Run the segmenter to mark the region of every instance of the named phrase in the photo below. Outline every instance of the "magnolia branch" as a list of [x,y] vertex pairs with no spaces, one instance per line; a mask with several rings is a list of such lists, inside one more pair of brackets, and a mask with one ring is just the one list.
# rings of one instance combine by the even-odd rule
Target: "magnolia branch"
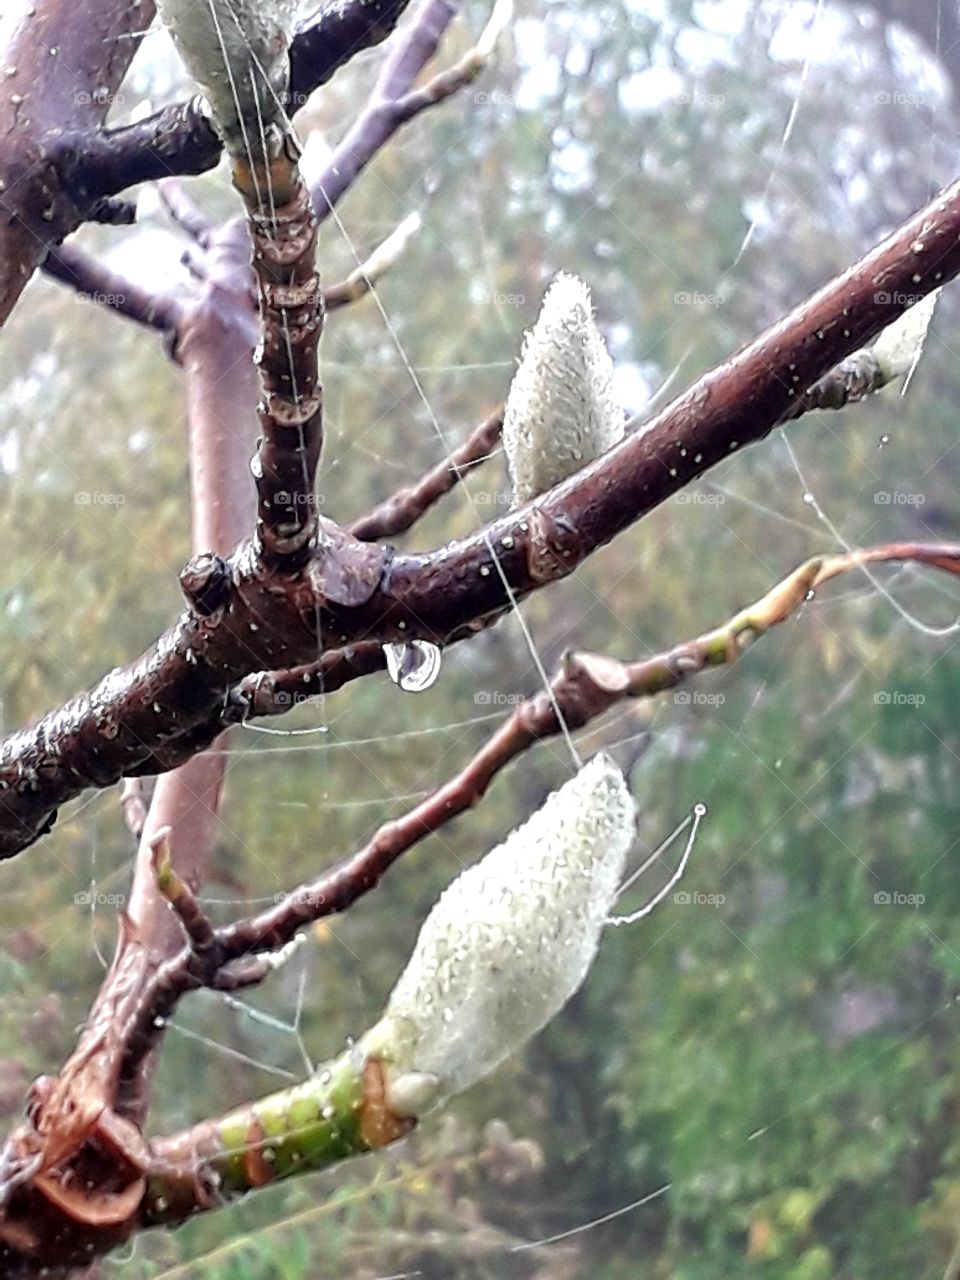
[[[193,895],[172,871],[161,834],[156,843],[156,872],[159,884],[177,911],[188,940],[179,955],[166,962],[141,994],[132,1018],[116,1032],[118,1046],[124,1050],[119,1079],[132,1078],[140,1060],[154,1047],[182,995],[203,986],[226,991],[257,982],[275,968],[306,924],[345,909],[374,887],[386,871],[403,853],[479,802],[496,775],[535,743],[559,734],[563,728],[583,728],[625,699],[653,697],[708,669],[734,663],[763,635],[796,614],[818,589],[839,575],[884,563],[912,563],[960,576],[960,545],[899,543],[845,554],[812,557],[760,598],[719,626],[655,656],[628,663],[590,653],[569,654],[549,687],[517,707],[463,770],[400,819],[385,823],[364,848],[314,881],[300,886],[273,908],[259,915],[216,930]],[[207,1132],[205,1124],[159,1141],[153,1151],[162,1152],[161,1183],[174,1191],[176,1204],[158,1214],[149,1194],[132,1214],[128,1229],[169,1216],[177,1220],[216,1205],[219,1199],[189,1176],[196,1162],[197,1136]]]
[[350,526],[351,534],[362,541],[373,541],[406,532],[442,497],[463,481],[464,477],[488,459],[499,441],[503,423],[501,410],[480,423],[451,455],[428,472],[414,485],[400,489]]
[[[69,188],[83,193],[85,201],[114,195],[138,183],[202,173],[214,167],[222,154],[222,144],[197,98],[166,106],[152,116],[123,127],[96,131],[82,138],[71,136],[62,141],[51,159],[63,170]],[[410,0],[347,0],[328,4],[311,23],[296,34],[290,49],[290,110],[301,107],[313,93],[359,53],[380,44],[391,35]]]
[[171,338],[175,334],[182,318],[182,307],[174,297],[143,288],[73,246],[61,246],[50,252],[44,264],[46,274],[69,286],[82,297],[128,318],[143,326],[155,329]]
[[659,413],[652,421],[565,482],[478,532],[426,554],[400,555],[384,545],[361,542],[321,517],[314,556],[299,574],[279,580],[264,567],[252,542],[242,543],[228,563],[211,556],[192,562],[181,575],[188,606],[171,629],[135,663],[111,673],[100,685],[0,744],[0,854],[11,856],[49,829],[59,805],[91,786],[102,787],[143,770],[156,753],[220,713],[229,690],[249,675],[316,662],[320,645],[336,649],[360,639],[386,641],[420,638],[445,646],[508,611],[511,602],[568,575],[593,552],[731,453],[765,436],[791,413],[803,392],[892,323],[912,299],[932,292],[960,272],[960,185],[954,185],[863,259]]
[[412,88],[419,74],[436,53],[443,35],[456,13],[454,0],[424,0],[413,20],[398,40],[384,64],[369,102],[334,152],[323,173],[311,186],[321,221],[353,184],[373,158],[400,128],[424,110],[438,104],[475,80],[489,61],[497,40],[512,16],[512,0],[497,0],[491,18],[474,47],[454,67],[439,73],[420,89]]

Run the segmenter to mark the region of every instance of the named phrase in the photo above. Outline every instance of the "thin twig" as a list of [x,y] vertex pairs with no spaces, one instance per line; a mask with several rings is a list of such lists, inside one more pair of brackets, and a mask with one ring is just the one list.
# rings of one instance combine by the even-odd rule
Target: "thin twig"
[[80,296],[170,337],[176,333],[181,317],[181,307],[174,297],[143,288],[72,245],[62,245],[49,253],[43,267],[45,273],[74,289]]
[[414,84],[426,65],[435,55],[445,32],[456,13],[454,0],[423,0],[413,20],[397,41],[383,67],[368,104],[334,152],[321,176],[311,185],[319,216],[323,220],[385,144],[401,127],[421,112],[441,102],[475,80],[490,60],[497,38],[512,16],[512,0],[498,0],[491,18],[476,45],[453,67],[436,75],[422,89],[414,89]]
[[157,190],[163,204],[173,221],[185,231],[200,247],[205,248],[209,246],[214,229],[214,225],[186,192],[181,182],[176,179],[168,178],[157,183]]
[[415,485],[402,488],[350,526],[350,532],[361,541],[372,541],[390,537],[406,531],[435,503],[462,481],[464,477],[490,457],[498,442],[502,428],[502,410],[498,410],[474,428],[465,441],[444,460],[428,472]]

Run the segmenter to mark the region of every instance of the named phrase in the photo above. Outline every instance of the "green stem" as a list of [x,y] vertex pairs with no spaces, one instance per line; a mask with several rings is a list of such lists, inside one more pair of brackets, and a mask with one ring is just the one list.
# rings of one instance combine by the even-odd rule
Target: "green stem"
[[182,1133],[152,1142],[153,1157],[140,1214],[144,1226],[175,1222],[278,1179],[318,1169],[387,1144],[409,1131],[414,1121],[394,1116],[385,1105],[382,1072],[379,1061],[350,1049],[334,1061],[323,1065],[307,1080],[239,1108],[217,1119],[207,1120]]

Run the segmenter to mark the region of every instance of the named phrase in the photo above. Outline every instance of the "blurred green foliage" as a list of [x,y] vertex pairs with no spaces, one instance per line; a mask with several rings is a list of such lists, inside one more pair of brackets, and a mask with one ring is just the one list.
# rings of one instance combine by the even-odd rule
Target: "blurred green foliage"
[[[260,1195],[171,1235],[152,1235],[105,1269],[138,1280],[421,1276],[615,1280],[904,1280],[943,1276],[960,1234],[956,994],[960,980],[956,638],[918,629],[869,580],[852,578],[826,590],[737,665],[648,704],[624,708],[580,737],[584,754],[605,746],[630,767],[642,814],[638,860],[702,801],[708,806],[683,891],[636,927],[611,931],[587,987],[529,1050],[394,1152]],[[330,513],[345,520],[429,466],[503,397],[522,337],[554,272],[574,269],[591,284],[631,411],[671,375],[680,387],[821,283],[951,176],[950,114],[933,66],[899,31],[884,33],[869,8],[827,5],[814,31],[814,4],[603,1],[589,10],[558,0],[522,9],[500,58],[480,84],[404,130],[350,195],[322,238],[325,278],[338,279],[412,208],[423,210],[426,227],[378,290],[391,330],[370,299],[331,317],[324,342],[329,429],[320,488]],[[1,608],[3,727],[23,724],[145,647],[178,609],[176,574],[188,551],[183,377],[151,336],[41,280],[33,284],[0,343],[0,520],[5,550]],[[365,680],[276,724],[307,736],[235,732],[210,911],[227,920],[339,857],[462,763],[538,675],[515,620],[446,655],[441,680],[426,695],[404,696],[384,679]],[[444,884],[533,808],[570,770],[564,746],[550,743],[504,773],[483,805],[410,853],[369,900],[315,930],[299,962],[244,1000],[275,1023],[207,994],[186,1000],[166,1041],[150,1126],[165,1132],[273,1087],[368,1027],[403,964],[421,919]],[[834,547],[777,435],[649,517],[567,582],[523,606],[547,668],[572,644],[634,658],[718,623],[813,552]],[[0,1105],[14,1115],[26,1078],[63,1060],[109,956],[133,854],[113,793],[72,805],[49,838],[1,871]],[[789,429],[809,486],[850,543],[956,537],[957,307],[948,290],[911,391]],[[498,456],[425,519],[404,545],[431,547],[502,511],[508,484]],[[177,259],[183,243],[149,207],[141,230],[85,230],[87,246],[187,290]],[[957,588],[927,575],[882,574],[903,609],[940,626],[957,616]],[[319,126],[337,138],[369,83],[376,56],[364,57],[323,92]],[[132,89],[167,97],[179,87],[161,49],[137,65]],[[487,8],[470,0],[443,57],[453,60],[482,26]],[[668,1193],[561,1241],[516,1253],[515,1246],[586,1225],[671,1184]],[[218,216],[232,208],[222,172],[192,184],[197,199]],[[507,1121],[515,1141],[483,1127],[492,1116]],[[625,905],[654,892],[654,871]]]

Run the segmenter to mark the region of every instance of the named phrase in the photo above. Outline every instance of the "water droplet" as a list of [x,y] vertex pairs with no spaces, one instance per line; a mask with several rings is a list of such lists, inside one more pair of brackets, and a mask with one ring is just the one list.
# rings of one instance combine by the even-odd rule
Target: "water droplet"
[[390,643],[383,646],[389,676],[404,692],[421,692],[432,686],[438,677],[441,666],[441,651],[434,643],[417,639],[407,643]]
[[813,505],[815,502],[815,495],[811,492],[807,491],[803,493],[803,502],[808,505]]
[[880,436],[879,441],[878,447],[882,448],[890,442],[890,435],[885,433]]

